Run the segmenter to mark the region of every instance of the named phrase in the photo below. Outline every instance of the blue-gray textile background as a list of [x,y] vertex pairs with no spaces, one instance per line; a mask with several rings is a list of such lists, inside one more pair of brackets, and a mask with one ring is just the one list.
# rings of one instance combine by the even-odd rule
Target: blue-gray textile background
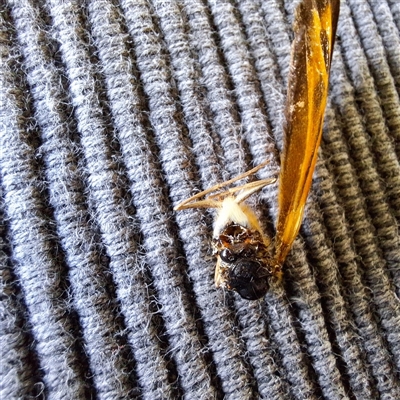
[[[258,175],[259,179],[278,175],[294,3],[290,0],[1,0],[0,43],[1,226],[0,399],[246,399],[400,399],[400,255],[399,232],[400,206],[400,0],[343,0],[331,75],[331,84],[321,148],[302,228],[284,268],[284,283],[275,285],[261,301],[250,302],[213,287],[214,261],[210,247],[213,214],[205,210],[172,211],[178,202],[214,184],[230,178],[267,159],[271,162]],[[273,235],[277,211],[277,185],[273,183],[252,199],[266,231]]]

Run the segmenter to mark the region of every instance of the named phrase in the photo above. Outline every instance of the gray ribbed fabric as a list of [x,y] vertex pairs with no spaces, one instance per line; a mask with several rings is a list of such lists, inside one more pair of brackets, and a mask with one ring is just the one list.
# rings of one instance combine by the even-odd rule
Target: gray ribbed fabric
[[[199,191],[238,174],[267,159],[271,161],[259,175],[260,179],[278,175],[294,3],[290,0],[86,0],[8,0],[0,5],[0,54],[1,222],[0,399],[259,399],[400,399],[400,97],[400,9],[398,0],[342,0],[322,145],[301,231],[284,266],[284,281],[259,301],[252,302],[214,288],[214,261],[210,248],[212,213],[200,209],[175,213],[172,206]],[[277,211],[277,185],[269,185],[254,203],[265,229],[272,234]]]

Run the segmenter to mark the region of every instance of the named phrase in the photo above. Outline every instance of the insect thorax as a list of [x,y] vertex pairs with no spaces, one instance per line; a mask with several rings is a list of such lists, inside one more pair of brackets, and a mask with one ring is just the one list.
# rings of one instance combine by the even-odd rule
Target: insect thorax
[[263,240],[261,233],[256,230],[231,222],[225,226],[217,238],[214,238],[213,243],[214,250],[219,259],[219,278],[222,287],[232,290],[237,291],[243,298],[251,300],[257,299],[265,295],[269,287],[269,281],[272,276],[276,275],[276,267],[273,266],[273,259],[268,250]]

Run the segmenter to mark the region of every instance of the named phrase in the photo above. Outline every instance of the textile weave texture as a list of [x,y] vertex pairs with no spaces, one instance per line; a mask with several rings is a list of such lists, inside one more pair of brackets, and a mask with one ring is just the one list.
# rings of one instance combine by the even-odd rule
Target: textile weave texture
[[[172,211],[180,201],[268,160],[269,164],[256,175],[258,179],[278,177],[295,2],[289,0],[2,0],[0,4],[0,132],[1,220],[0,399],[8,399],[256,399],[400,399],[400,100],[400,2],[396,0],[342,0],[322,142],[300,233],[284,266],[283,283],[273,285],[263,299],[251,302],[214,287],[215,260],[211,248],[213,212],[202,209]],[[272,184],[250,198],[265,230],[273,237],[277,211],[278,184]]]

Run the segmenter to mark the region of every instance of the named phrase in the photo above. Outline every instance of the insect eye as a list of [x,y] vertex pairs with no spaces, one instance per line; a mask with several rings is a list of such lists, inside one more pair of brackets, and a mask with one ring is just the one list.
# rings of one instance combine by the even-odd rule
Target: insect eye
[[230,263],[234,262],[237,259],[237,255],[230,251],[230,250],[226,248],[222,250],[219,255],[222,261],[227,262],[225,263]]
[[265,295],[269,288],[268,278],[263,267],[256,261],[243,259],[238,261],[229,273],[229,284],[232,289],[238,292],[241,297],[248,300],[255,300],[260,298]]

